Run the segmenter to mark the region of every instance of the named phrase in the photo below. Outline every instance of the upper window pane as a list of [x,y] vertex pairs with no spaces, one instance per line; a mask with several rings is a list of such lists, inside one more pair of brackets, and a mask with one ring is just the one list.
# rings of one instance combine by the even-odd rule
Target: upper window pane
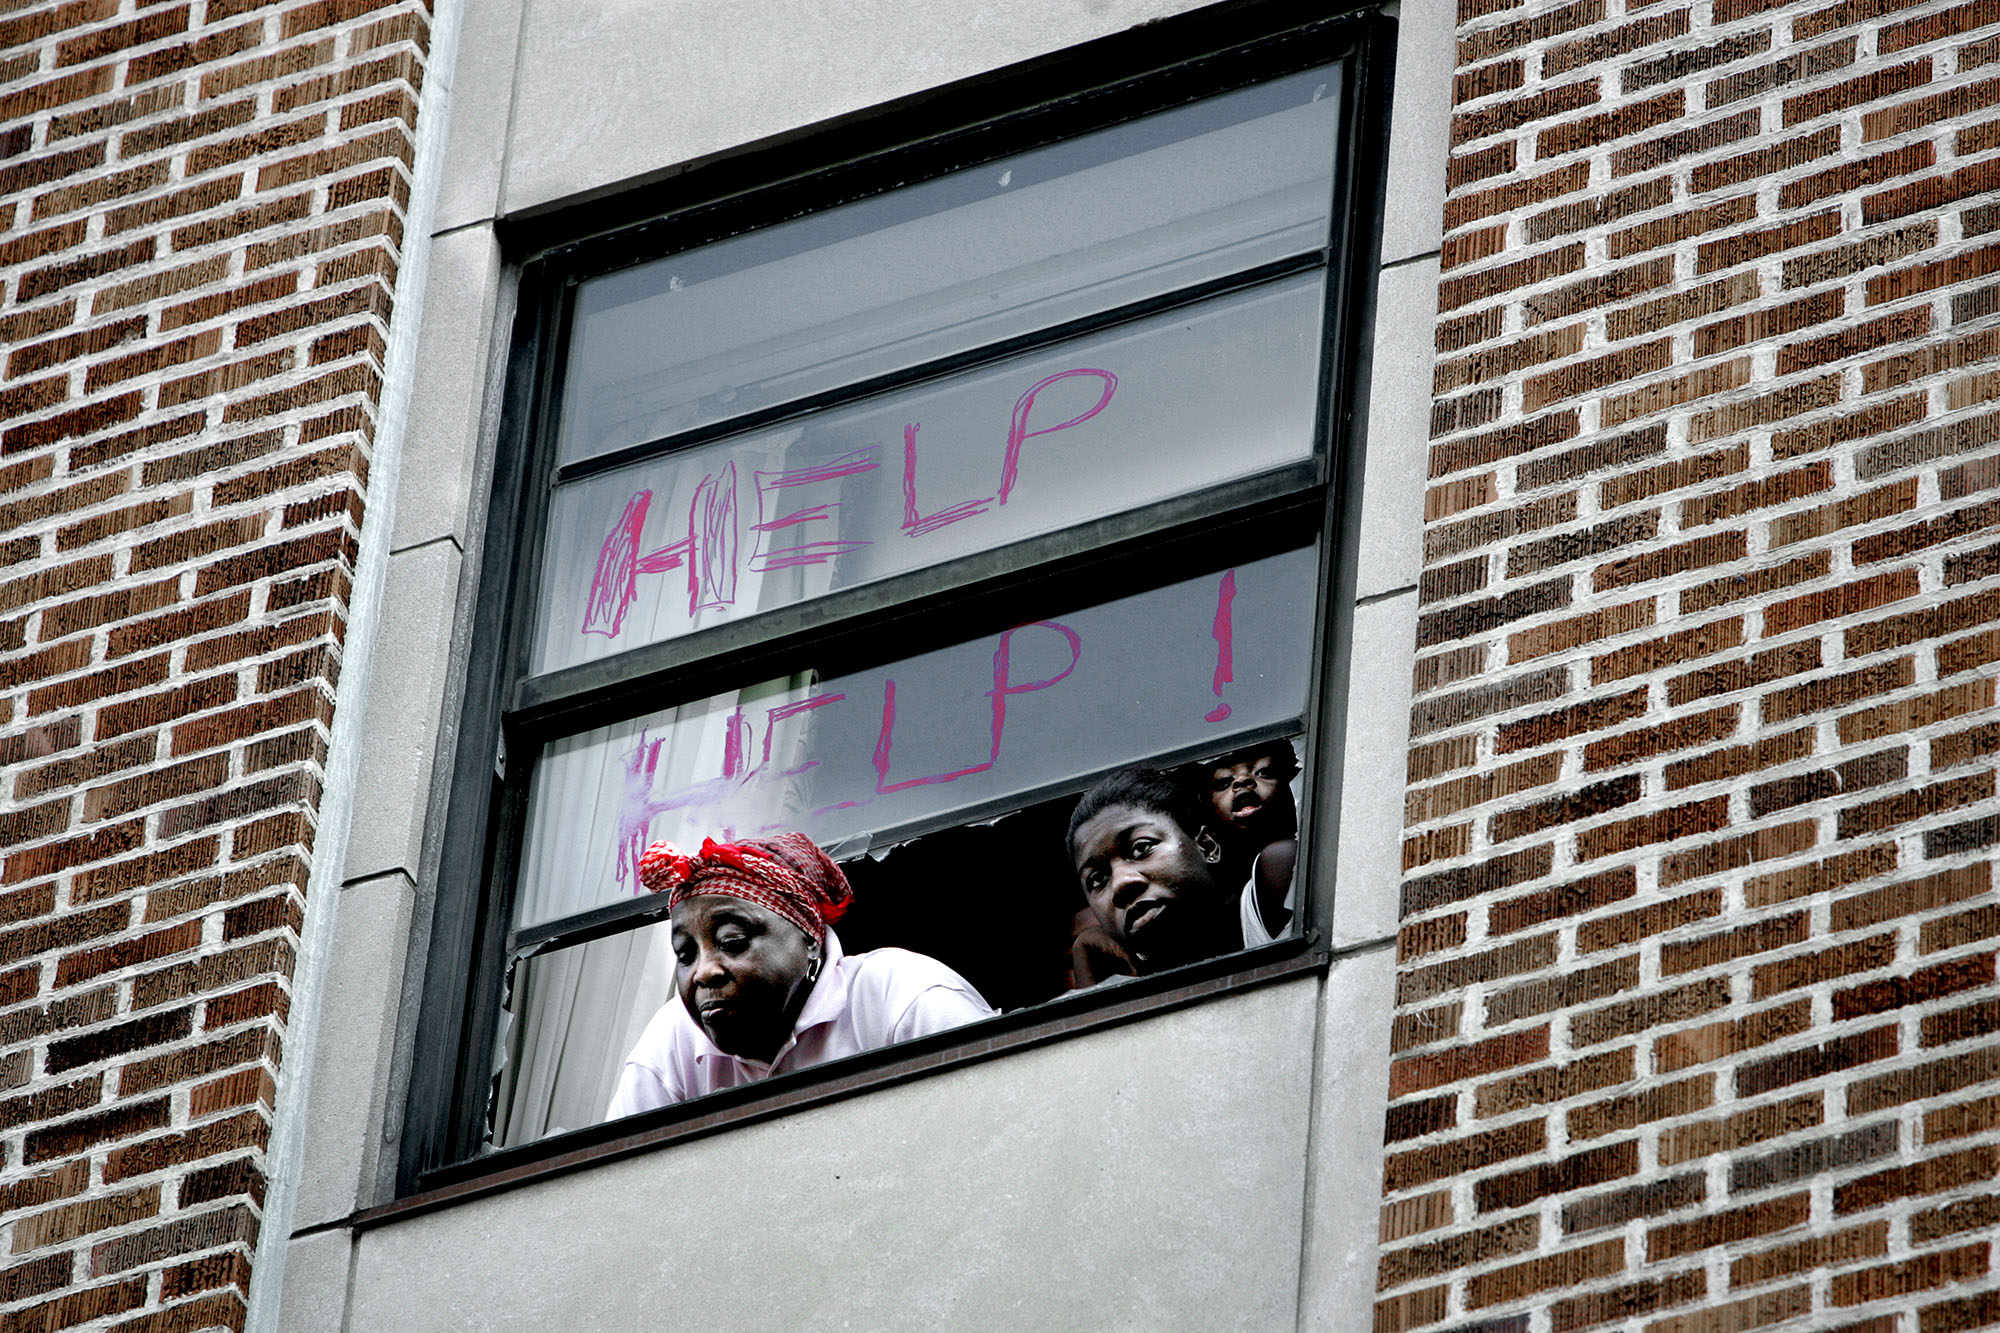
[[559,487],[553,502],[533,669],[545,672],[1205,488],[1312,456],[1320,332],[1320,275],[1282,279],[833,410],[630,465]]
[[560,458],[570,461],[661,438],[1202,282],[1326,245],[1338,100],[1338,69],[1329,65],[582,282],[577,291],[560,432]]

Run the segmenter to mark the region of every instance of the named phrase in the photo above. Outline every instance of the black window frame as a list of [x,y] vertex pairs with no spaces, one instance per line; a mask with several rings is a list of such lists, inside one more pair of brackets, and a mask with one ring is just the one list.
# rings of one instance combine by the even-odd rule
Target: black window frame
[[[1273,551],[1311,532],[1321,563],[1309,685],[1302,885],[1329,886],[1338,827],[1339,767],[1357,563],[1361,423],[1380,229],[1395,24],[1367,2],[1306,20],[1276,0],[1240,0],[1164,21],[688,165],[615,196],[499,223],[499,238],[518,296],[449,790],[435,814],[424,870],[434,885],[420,1013],[411,1040],[394,1203],[356,1215],[363,1224],[736,1124],[1327,966],[1331,892],[1306,893],[1303,933],[1099,992],[1076,992],[963,1029],[510,1148],[480,1152],[530,768],[544,740],[653,710],[663,695],[694,700],[745,680],[807,648],[838,661],[890,625],[905,633],[896,655],[964,637],[962,628],[1045,605],[1048,579],[1088,569],[1111,589],[1214,563],[1189,537],[1234,533]],[[1345,65],[1329,239],[1317,262],[1326,276],[1314,458],[1307,462],[534,677],[527,657],[556,457],[554,421],[570,299],[580,279],[1333,60]],[[641,898],[602,909],[568,943],[628,928],[659,905]],[[887,387],[873,380],[824,394],[817,408]],[[567,477],[607,465],[602,459],[569,466]]]

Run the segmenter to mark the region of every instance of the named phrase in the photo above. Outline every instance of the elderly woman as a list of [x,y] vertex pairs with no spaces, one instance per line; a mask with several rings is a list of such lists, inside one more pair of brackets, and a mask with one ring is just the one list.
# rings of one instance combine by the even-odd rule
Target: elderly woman
[[676,960],[676,990],[650,1022],[623,1067],[607,1115],[624,1116],[974,1021],[994,1012],[970,984],[933,958],[892,947],[847,956],[831,928],[851,901],[852,890],[844,874],[810,839],[796,832],[726,844],[705,841],[699,853],[688,857],[667,843],[653,843],[640,862],[640,878],[649,891],[669,893],[671,941]]

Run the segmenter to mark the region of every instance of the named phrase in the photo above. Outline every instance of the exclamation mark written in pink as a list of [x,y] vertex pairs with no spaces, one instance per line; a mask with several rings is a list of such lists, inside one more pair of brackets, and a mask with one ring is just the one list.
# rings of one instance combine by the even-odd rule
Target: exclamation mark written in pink
[[1232,711],[1230,705],[1221,699],[1223,684],[1233,681],[1233,640],[1232,607],[1235,590],[1235,574],[1233,569],[1224,573],[1219,586],[1217,607],[1213,623],[1212,633],[1217,645],[1217,662],[1213,678],[1212,689],[1218,700],[1217,705],[1204,716],[1211,723],[1225,720]]

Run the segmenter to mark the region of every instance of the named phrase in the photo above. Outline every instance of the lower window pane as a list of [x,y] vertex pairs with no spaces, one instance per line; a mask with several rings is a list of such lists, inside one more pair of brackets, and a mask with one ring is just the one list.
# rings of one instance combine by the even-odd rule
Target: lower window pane
[[[853,858],[841,867],[854,888],[852,906],[832,933],[849,961],[899,949],[923,956],[915,965],[946,968],[995,1010],[1015,1010],[1137,969],[1085,902],[1065,834],[1077,797],[1069,792],[975,824],[941,830],[899,844],[885,855]],[[490,1103],[489,1148],[513,1147],[627,1112],[619,1100],[621,1072],[676,991],[671,929],[664,921],[581,943],[520,955],[509,969]],[[1274,852],[1289,872],[1300,792],[1296,762],[1303,736],[1267,738],[1179,765],[1172,772],[1216,831],[1218,847],[1217,879],[1240,906],[1247,944],[1298,932],[1298,892],[1285,876],[1270,874]],[[960,1009],[943,1026],[976,1020],[980,1013]],[[781,1070],[803,1067],[807,1062],[781,1062]]]

